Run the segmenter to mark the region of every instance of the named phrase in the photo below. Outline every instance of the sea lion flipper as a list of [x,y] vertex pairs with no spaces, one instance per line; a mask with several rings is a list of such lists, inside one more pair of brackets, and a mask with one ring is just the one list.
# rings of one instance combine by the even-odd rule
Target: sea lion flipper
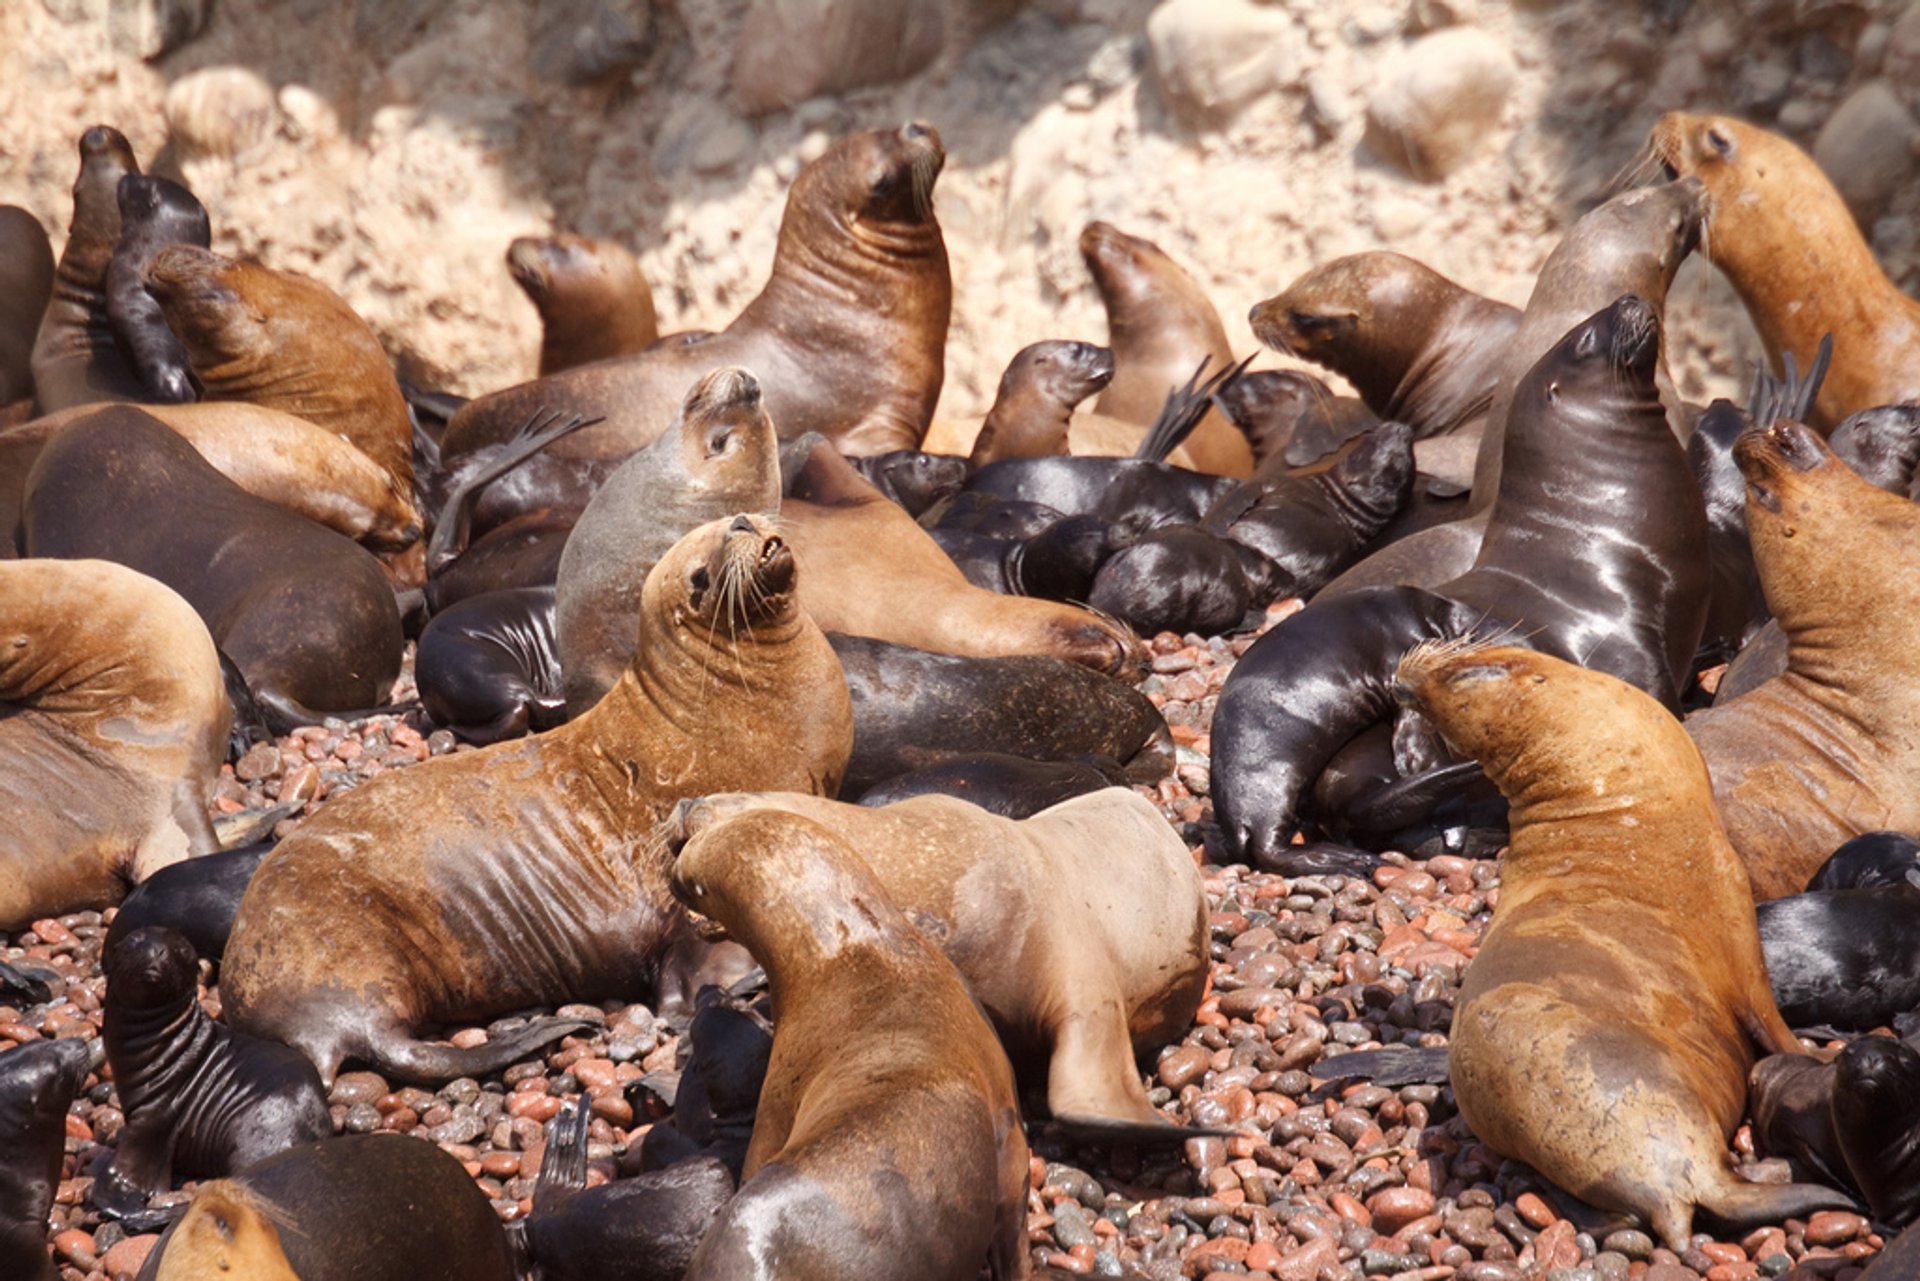
[[549,1126],[547,1147],[543,1156],[533,1197],[533,1214],[550,1214],[587,1185],[587,1148],[591,1111],[582,1099],[564,1110]]
[[32,973],[27,972],[0,960],[0,992],[21,998],[29,1005],[45,1004],[52,999],[51,990],[46,982]]
[[1048,1107],[1057,1119],[1092,1129],[1113,1121],[1133,1127],[1175,1130],[1179,1128],[1151,1106],[1136,1067],[1124,1011],[1115,991],[1086,1001],[1075,1007],[1056,1028],[1048,1076]]
[[1378,1085],[1393,1088],[1416,1084],[1447,1084],[1450,1078],[1448,1047],[1432,1047],[1398,1047],[1354,1052],[1322,1058],[1308,1069],[1311,1076],[1319,1080],[1367,1079]]
[[427,571],[431,575],[453,561],[466,546],[472,502],[486,486],[565,436],[604,420],[604,416],[567,415],[559,411],[538,410],[524,421],[520,427],[492,449],[486,462],[454,488],[439,511],[426,554]]
[[[1703,1191],[1698,1204],[1730,1227],[1740,1231],[1793,1218],[1804,1220],[1819,1210],[1842,1210],[1858,1212],[1864,1208],[1853,1197],[1832,1188],[1812,1183],[1762,1184],[1745,1182],[1727,1171],[1717,1186]],[[1684,1226],[1678,1239],[1687,1239]]]
[[480,1077],[497,1071],[588,1025],[580,1019],[551,1017],[536,1019],[516,1031],[468,1049],[413,1038],[395,1026],[368,1030],[364,1056],[392,1079],[412,1083],[441,1083],[460,1077]]

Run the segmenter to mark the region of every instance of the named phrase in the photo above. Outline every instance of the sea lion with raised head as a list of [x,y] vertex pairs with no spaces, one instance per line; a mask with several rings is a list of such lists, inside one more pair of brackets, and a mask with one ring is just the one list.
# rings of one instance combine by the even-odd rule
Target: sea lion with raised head
[[37,218],[19,206],[0,203],[0,407],[33,397],[32,352],[41,321],[51,295],[55,277],[55,261],[46,231]]
[[540,312],[543,333],[538,372],[543,377],[592,362],[641,352],[659,337],[651,287],[633,254],[618,243],[571,234],[545,237],[519,237],[510,244],[506,257],[510,274]]
[[974,469],[1003,458],[1055,456],[1070,453],[1069,436],[1076,406],[1112,381],[1115,359],[1110,349],[1079,342],[1048,341],[1029,345],[1016,354],[1001,377],[995,399],[973,441],[967,461]]
[[147,393],[142,399],[160,403],[188,403],[197,399],[187,352],[169,328],[160,305],[144,288],[144,271],[154,255],[166,245],[177,243],[209,249],[212,231],[206,209],[186,188],[162,178],[130,173],[121,178],[117,191],[121,229],[104,277],[105,301],[109,322],[122,351],[142,379]]
[[584,714],[555,730],[390,773],[332,801],[266,858],[247,890],[225,953],[221,992],[233,1027],[301,1048],[330,1082],[342,1061],[358,1058],[401,1080],[432,1080],[496,1070],[571,1029],[572,1022],[548,1020],[470,1050],[420,1040],[424,1025],[653,989],[665,951],[685,926],[666,889],[667,865],[654,828],[680,797],[764,785],[832,793],[852,746],[847,694],[830,646],[799,605],[796,555],[765,519],[741,515],[705,524],[682,538],[647,578],[634,660],[613,688]]
[[86,130],[79,139],[81,167],[73,188],[74,213],[56,271],[53,291],[40,322],[31,357],[36,409],[44,413],[91,401],[136,400],[144,397],[145,385],[115,338],[107,311],[106,275],[121,230],[117,190],[123,176],[139,173],[139,165],[125,136],[109,126],[97,125]]

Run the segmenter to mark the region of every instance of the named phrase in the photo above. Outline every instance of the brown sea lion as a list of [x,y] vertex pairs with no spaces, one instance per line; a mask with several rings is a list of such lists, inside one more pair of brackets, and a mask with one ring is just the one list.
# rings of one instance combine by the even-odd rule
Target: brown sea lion
[[972,444],[967,460],[974,469],[1002,458],[1051,456],[1070,452],[1069,433],[1075,406],[1111,381],[1115,367],[1112,350],[1085,343],[1051,341],[1032,344],[1017,353],[1001,377],[996,396]]
[[46,231],[35,216],[19,206],[0,204],[0,406],[33,397],[31,357],[42,318],[51,295],[55,276],[55,261]]
[[597,701],[629,665],[639,633],[642,586],[654,563],[689,530],[724,515],[742,511],[772,517],[780,510],[781,486],[778,439],[762,402],[761,386],[750,372],[730,367],[709,372],[688,391],[673,430],[621,464],[598,490],[569,535],[559,560],[554,597],[554,639],[562,670],[569,714],[577,715]]
[[109,321],[105,292],[107,271],[121,229],[117,190],[121,177],[139,173],[139,165],[125,136],[107,125],[90,127],[79,139],[81,167],[73,189],[74,213],[56,271],[54,289],[39,326],[31,358],[37,411],[44,413],[91,401],[141,399],[145,389],[139,375],[119,347]]
[[[911,124],[842,138],[802,170],[790,190],[769,281],[726,330],[694,342],[670,344],[511,387],[469,402],[450,422],[442,445],[448,465],[509,435],[538,410],[556,409],[605,419],[548,450],[534,466],[548,468],[549,501],[580,510],[599,474],[667,431],[689,387],[704,374],[726,365],[752,369],[767,388],[768,411],[784,438],[823,432],[849,453],[871,454],[918,446],[939,396],[952,295],[947,256],[930,197],[945,156],[938,134],[927,125]],[[487,515],[486,525],[536,505],[523,498],[509,511]]]
[[241,400],[290,413],[346,438],[405,488],[412,485],[412,428],[407,407],[387,356],[370,326],[334,291],[312,277],[235,260],[196,246],[175,244],[152,256],[142,278],[186,352],[206,400]]
[[[1025,820],[1006,819],[956,797],[924,794],[875,809],[796,794],[712,795],[683,809],[675,837],[697,838],[742,814],[772,808],[806,816],[858,851],[892,901],[929,934],[953,962],[998,1028],[1016,1062],[1033,1065],[1046,1082],[1049,1111],[1080,1130],[1121,1141],[1175,1128],[1149,1104],[1134,1058],[1179,1037],[1199,1005],[1207,975],[1207,906],[1199,872],[1185,845],[1152,804],[1125,787],[1107,787],[1052,806]],[[1075,905],[1067,917],[1055,910],[1061,902]]]
[[1859,477],[1804,425],[1785,420],[1739,437],[1734,456],[1748,483],[1747,526],[1766,601],[1786,635],[1787,670],[1733,700],[1695,713],[1685,723],[1712,773],[1715,802],[1730,839],[1746,865],[1758,900],[1797,893],[1831,852],[1852,837],[1874,830],[1920,831],[1920,746],[1910,730],[1920,715],[1920,658],[1913,643],[1911,620],[1920,616],[1920,507]]
[[974,587],[920,526],[861,477],[829,443],[821,439],[812,445],[780,508],[780,527],[809,571],[801,585],[803,605],[824,630],[871,637],[936,652],[979,656],[1052,655],[1112,674],[1130,669],[1136,663],[1140,645],[1127,628],[1076,606],[1024,597],[1006,597]]
[[659,336],[650,285],[632,253],[615,242],[568,234],[514,239],[506,255],[510,274],[540,312],[543,334],[538,373],[543,377],[594,361],[636,353],[650,346]]
[[[1152,242],[1096,220],[1083,230],[1078,244],[1106,311],[1115,367],[1113,379],[1093,406],[1096,413],[1143,425],[1153,423],[1170,391],[1180,387],[1203,362],[1218,370],[1236,364],[1217,311],[1193,277]],[[1185,445],[1197,470],[1240,479],[1250,475],[1254,462],[1251,446],[1231,421],[1215,409],[1203,419]]]
[[1341,258],[1308,271],[1277,295],[1254,306],[1249,317],[1255,335],[1268,346],[1329,368],[1350,382],[1371,411],[1384,420],[1408,424],[1417,439],[1462,431],[1486,415],[1521,312],[1460,286],[1417,260],[1389,251],[1374,251]]
[[1776,369],[1790,352],[1806,367],[1824,335],[1834,335],[1835,356],[1818,396],[1810,424],[1825,433],[1849,415],[1866,408],[1920,399],[1920,301],[1906,295],[1886,277],[1843,198],[1811,157],[1786,138],[1731,117],[1670,112],[1654,125],[1649,142],[1652,158],[1674,176],[1696,176],[1705,186],[1712,261],[1735,286]]
[[138,1281],[201,1281],[214,1277],[246,1278],[250,1281],[512,1281],[516,1271],[506,1235],[487,1200],[458,1162],[431,1142],[396,1134],[347,1135],[295,1147],[228,1178],[202,1184],[182,1217],[161,1236],[138,1275]]
[[1463,1116],[1479,1138],[1598,1208],[1635,1215],[1672,1250],[1688,1249],[1696,1207],[1739,1228],[1851,1204],[1846,1196],[1813,1184],[1746,1184],[1730,1170],[1728,1144],[1745,1111],[1747,1073],[1759,1053],[1795,1053],[1800,1047],[1775,1008],[1739,860],[1714,817],[1705,765],[1677,721],[1652,699],[1618,680],[1526,649],[1444,643],[1416,648],[1399,666],[1396,691],[1433,721],[1450,746],[1478,760],[1509,801],[1511,836],[1493,921],[1464,977],[1450,1032],[1451,1083]]
[[269,856],[247,888],[225,955],[221,989],[233,1027],[284,1041],[307,1053],[328,1081],[347,1057],[368,1060],[400,1080],[443,1079],[498,1069],[569,1029],[549,1021],[470,1050],[419,1040],[423,1025],[648,990],[681,925],[666,888],[667,865],[653,829],[680,797],[745,786],[833,792],[852,747],[846,687],[826,638],[798,606],[796,556],[764,519],[741,516],[709,523],[688,534],[656,565],[643,592],[639,648],[621,680],[584,715],[552,731],[388,774],[331,802]]
[[22,508],[23,547],[30,556],[95,557],[117,561],[165,582],[191,603],[279,732],[298,724],[315,724],[328,712],[355,711],[381,703],[399,672],[404,644],[394,592],[371,553],[334,532],[247,493],[222,476],[181,437],[136,405],[110,405],[80,418],[45,445],[27,478]]
[[18,929],[35,919],[118,902],[131,885],[172,862],[219,848],[206,810],[222,763],[231,713],[213,640],[192,607],[171,589],[120,565],[88,560],[0,560],[0,599],[5,601],[0,655],[0,784],[0,928]]
[[1025,1235],[1029,1156],[1008,1059],[951,962],[906,916],[856,850],[830,829],[798,815],[760,809],[708,827],[686,845],[673,864],[675,894],[725,926],[765,967],[779,1016],[740,1191],[701,1244],[686,1273],[689,1281],[896,1275],[902,1258],[912,1257],[914,1275],[933,1281],[974,1281],[984,1262],[995,1281],[1028,1276]]

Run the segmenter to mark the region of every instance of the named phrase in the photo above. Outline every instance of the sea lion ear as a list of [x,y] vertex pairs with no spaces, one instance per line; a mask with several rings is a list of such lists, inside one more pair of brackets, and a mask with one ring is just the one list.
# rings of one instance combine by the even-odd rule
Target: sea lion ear
[[1729,161],[1734,159],[1737,148],[1733,138],[1717,126],[1709,126],[1705,132],[1706,140],[1722,158]]

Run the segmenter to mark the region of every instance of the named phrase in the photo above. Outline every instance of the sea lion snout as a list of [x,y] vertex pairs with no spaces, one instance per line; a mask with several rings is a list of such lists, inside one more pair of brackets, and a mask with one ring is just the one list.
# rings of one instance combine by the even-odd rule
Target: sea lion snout
[[153,926],[136,930],[119,940],[106,960],[105,969],[112,998],[130,1005],[142,1006],[163,1003],[174,999],[194,984],[197,977],[197,957],[191,945],[184,937],[169,929]]
[[761,385],[752,373],[742,367],[724,367],[707,374],[688,396],[685,411],[688,415],[707,414],[730,408],[751,408],[760,404],[762,397]]

